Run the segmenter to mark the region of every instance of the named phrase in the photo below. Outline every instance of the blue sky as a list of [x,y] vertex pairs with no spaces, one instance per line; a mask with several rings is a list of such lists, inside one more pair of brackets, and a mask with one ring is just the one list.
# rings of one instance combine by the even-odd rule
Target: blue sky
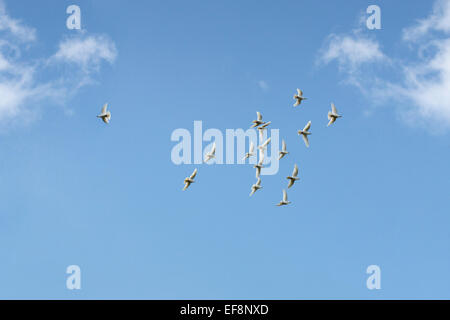
[[[4,1],[0,16],[0,52],[6,66],[0,70],[0,178],[0,298],[117,299],[341,299],[450,298],[449,169],[450,87],[449,2],[389,1],[346,1],[344,6],[335,1],[250,1],[231,3],[227,1],[132,1],[42,1],[37,4],[24,1]],[[193,131],[193,120],[201,120],[205,129],[247,128],[259,110],[286,141],[290,154],[280,162],[279,174],[263,177],[263,188],[249,199],[250,186],[256,181],[251,165],[200,165],[195,184],[182,193],[183,179],[193,171],[194,165],[173,165],[171,133],[179,127]],[[290,207],[275,208],[295,162],[299,165],[301,181],[289,190]],[[382,30],[368,30],[365,26],[365,10],[371,3],[381,6]],[[73,3],[81,7],[82,31],[66,29],[66,8]],[[66,269],[70,264],[82,267],[82,290],[66,289]],[[381,266],[381,290],[366,289],[366,267],[373,264]],[[312,120],[311,148],[307,149],[295,132]],[[344,116],[328,129],[326,115],[332,100]],[[113,116],[108,126],[95,117],[107,101]],[[310,100],[294,110],[292,96],[298,86]]]

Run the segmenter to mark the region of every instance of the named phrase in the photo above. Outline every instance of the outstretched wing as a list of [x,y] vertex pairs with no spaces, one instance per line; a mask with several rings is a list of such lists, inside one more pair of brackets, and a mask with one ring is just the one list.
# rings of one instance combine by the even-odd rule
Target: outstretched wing
[[291,188],[293,186],[294,182],[294,180],[290,179],[288,184],[288,188]]
[[262,121],[262,116],[260,112],[257,112],[257,119],[258,121]]
[[288,199],[286,190],[283,190],[283,201],[286,202],[287,202]]
[[302,97],[300,96],[303,96],[303,94],[302,90],[298,89],[297,88],[298,96]]
[[253,153],[254,151],[254,145],[253,141],[250,142],[249,153]]
[[190,179],[194,179],[197,174],[198,170],[197,167],[193,172],[190,177]]
[[301,100],[299,99],[297,99],[297,100],[294,104],[293,106],[296,107],[300,105],[301,104]]
[[337,110],[333,102],[331,104],[332,112],[333,114],[337,114]]
[[213,155],[215,154],[216,150],[216,143],[214,142],[212,149],[210,153]]
[[282,140],[282,151],[284,151],[285,152],[287,148],[286,149],[286,145],[285,140]]
[[258,178],[258,179],[256,183],[257,186],[260,186],[261,184],[261,178]]
[[329,122],[327,126],[329,126],[335,122],[336,118],[333,117],[329,117],[330,121],[329,119]]
[[308,137],[306,135],[302,135],[302,137],[307,148],[308,147],[310,146],[309,143]]
[[298,168],[297,164],[295,164],[294,169],[292,175],[293,177],[297,177],[298,173]]
[[102,114],[106,114],[108,103],[104,104],[104,106],[102,108],[101,114],[102,112]]
[[311,122],[310,120],[304,128],[303,131],[309,131],[309,130],[311,127]]

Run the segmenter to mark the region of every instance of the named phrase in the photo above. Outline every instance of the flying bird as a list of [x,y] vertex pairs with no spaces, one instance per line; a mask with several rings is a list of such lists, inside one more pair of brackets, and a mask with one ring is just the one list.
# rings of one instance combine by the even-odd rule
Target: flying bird
[[268,128],[267,127],[271,124],[271,121],[267,121],[269,122],[266,122],[256,129],[260,130],[264,130]]
[[305,126],[303,130],[298,130],[298,133],[300,136],[301,134],[306,146],[308,147],[310,146],[309,144],[308,135],[312,134],[309,131],[309,130],[311,126],[311,121],[309,121],[306,126]]
[[254,120],[252,121],[253,125],[249,128],[254,128],[259,126],[265,123],[264,122],[262,119],[262,116],[260,112],[257,112],[257,120]]
[[184,185],[183,191],[185,191],[191,184],[195,182],[194,179],[197,174],[198,170],[196,168],[191,175],[191,176],[185,178],[184,180],[185,186]]
[[109,123],[111,118],[111,114],[110,111],[107,110],[108,104],[106,103],[103,107],[101,113],[102,114],[97,115],[97,118],[101,118],[103,121],[103,122],[108,124]]
[[328,112],[328,116],[329,122],[327,126],[329,126],[334,123],[337,119],[342,117],[343,116],[339,115],[337,110],[333,102],[332,104],[331,102],[331,106],[332,110]]
[[279,160],[280,160],[286,155],[290,153],[288,152],[287,151],[286,144],[284,140],[282,140],[282,149],[283,150],[279,151]]
[[204,162],[206,163],[212,159],[216,158],[215,157],[216,148],[216,144],[214,141],[211,151],[206,154],[205,157],[205,158]]
[[302,90],[298,89],[297,90],[297,94],[294,94],[293,99],[297,100],[296,101],[293,106],[296,107],[300,105],[302,101],[308,99],[304,97],[303,98],[303,94]]
[[287,205],[291,203],[292,202],[288,201],[288,199],[287,195],[286,190],[283,190],[283,200],[278,203],[277,206],[283,206]]
[[262,188],[261,184],[261,180],[259,177],[257,181],[253,186],[252,184],[251,191],[251,192],[249,196],[251,196],[257,191]]
[[258,146],[258,150],[259,149],[262,151],[264,151],[267,147],[271,140],[271,138],[268,138],[262,145]]
[[256,178],[259,178],[260,176],[261,170],[263,167],[264,156],[264,152],[261,150],[260,149],[259,156],[260,160],[259,161],[254,167],[256,170]]
[[255,156],[254,151],[254,143],[251,141],[250,143],[249,152],[246,153],[243,159],[243,161],[244,161],[249,158],[253,156]]
[[290,188],[294,185],[295,181],[301,180],[298,177],[298,168],[297,164],[295,164],[294,169],[292,175],[293,176],[288,176],[287,179],[289,180],[288,187],[289,188]]

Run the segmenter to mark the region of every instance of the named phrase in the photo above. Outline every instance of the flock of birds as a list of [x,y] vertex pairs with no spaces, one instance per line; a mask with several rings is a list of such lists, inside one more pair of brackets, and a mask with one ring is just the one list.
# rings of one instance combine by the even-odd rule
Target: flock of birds
[[[262,188],[260,174],[263,167],[264,157],[265,152],[271,140],[270,136],[264,143],[257,147],[259,151],[259,162],[255,165],[257,182],[252,185],[250,196]],[[252,121],[252,124],[250,128],[257,128],[260,137],[260,141],[262,141],[264,136],[264,132],[271,123],[272,121],[264,122],[261,113],[257,111],[257,119]],[[310,146],[308,136],[310,135],[311,121],[309,121],[303,129],[298,131],[298,135],[302,136],[306,147]],[[331,103],[331,111],[328,112],[328,126],[334,123],[337,119],[343,117],[339,115],[334,103]],[[104,123],[109,124],[111,117],[111,113],[108,109],[108,104],[105,104],[97,117],[101,119]],[[287,188],[291,188],[300,178],[298,176],[299,169],[296,163],[292,174],[286,178],[289,180]],[[199,170],[196,168],[191,175],[185,178],[183,191],[185,191],[191,184],[195,182],[195,178]],[[292,97],[295,100],[294,107],[301,105],[302,101],[307,100],[307,98],[303,96],[303,91],[297,88],[297,93]],[[204,164],[215,158],[216,144],[214,143],[210,151],[205,154],[204,159]],[[243,160],[249,159],[251,157],[256,156],[254,143],[250,142],[249,150],[245,155]],[[289,154],[285,141],[282,139],[282,147],[279,153],[279,160]],[[285,189],[283,189],[283,198],[276,206],[284,206],[291,203],[288,199],[287,193]]]
[[[257,182],[251,186],[250,196],[262,188],[260,174],[263,167],[264,155],[267,148],[272,139],[270,137],[266,140],[258,147],[259,153],[259,162],[255,165]],[[257,119],[252,121],[252,124],[250,128],[257,128],[261,142],[263,139],[263,134],[272,121],[264,122],[261,113],[257,111]],[[310,135],[311,121],[309,121],[303,129],[298,131],[298,135],[302,136],[306,147],[310,147],[308,136]],[[332,125],[337,119],[343,117],[339,115],[334,103],[331,103],[331,111],[328,112],[328,126]],[[298,176],[299,169],[296,163],[292,174],[286,178],[289,180],[287,188],[291,188],[300,178]],[[303,96],[303,91],[297,88],[297,93],[292,97],[295,100],[294,107],[301,105],[302,101],[307,100],[307,98]],[[198,169],[195,169],[191,175],[185,178],[183,191],[187,189],[191,184],[195,182],[194,179],[198,173]],[[215,142],[210,151],[205,154],[204,161],[206,163],[215,158],[216,147]],[[243,160],[256,156],[254,142],[250,142],[249,150],[244,156]],[[287,150],[286,142],[282,139],[282,147],[279,153],[279,160],[289,154]],[[283,191],[283,198],[276,206],[284,206],[291,203],[288,198],[285,188]]]

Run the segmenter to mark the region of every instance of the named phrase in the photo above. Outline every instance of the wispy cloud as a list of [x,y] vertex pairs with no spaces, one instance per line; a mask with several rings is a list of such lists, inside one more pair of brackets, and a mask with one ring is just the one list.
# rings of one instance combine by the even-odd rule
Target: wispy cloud
[[[378,41],[361,35],[358,31],[351,34],[338,36],[332,35],[326,42],[326,49],[322,50],[320,60],[326,64],[336,59],[339,66],[339,70],[347,75],[348,82],[358,87],[365,94],[371,97],[373,101],[384,101],[388,98],[397,103],[402,118],[411,123],[431,124],[434,131],[450,130],[450,0],[438,0],[434,5],[432,13],[412,26],[403,30],[403,39],[405,44],[418,53],[413,60],[400,57],[393,59],[382,52]],[[370,77],[360,71],[362,67],[371,63],[382,65],[388,64],[391,69],[401,80],[395,83],[380,74],[372,73]]]
[[[55,103],[60,104],[77,91],[82,86],[92,82],[90,77],[99,70],[102,62],[113,63],[117,55],[117,51],[113,42],[105,36],[99,35],[87,35],[81,33],[73,37],[68,37],[61,41],[55,54],[48,58],[44,57],[39,59],[33,60],[25,58],[23,52],[28,51],[30,46],[37,38],[35,29],[28,27],[19,20],[11,18],[7,13],[4,2],[0,0],[0,98],[0,123],[2,127],[13,122],[27,123],[33,120],[37,111],[37,105],[44,100],[49,100]],[[40,80],[48,74],[56,74],[53,72],[49,73],[54,67],[62,65],[78,68],[80,72],[71,74],[70,81],[60,72],[52,78],[44,81]]]
[[434,4],[432,13],[427,17],[418,21],[415,25],[408,28],[404,29],[403,34],[403,39],[407,41],[414,41],[419,39],[424,36],[429,35],[431,31],[439,31],[449,33],[450,31],[450,1],[446,0],[437,0]]
[[60,42],[58,50],[52,58],[60,62],[73,63],[82,68],[85,72],[98,71],[100,64],[104,61],[111,63],[113,63],[117,55],[117,50],[113,41],[103,35],[93,35],[85,37],[81,36],[77,37],[67,38],[61,42]]
[[338,62],[339,68],[348,72],[355,72],[362,64],[387,60],[387,57],[382,52],[378,42],[365,36],[358,31],[360,30],[355,30],[351,35],[343,35],[331,34],[326,41],[325,46],[322,50],[320,61],[327,64],[334,60]]
[[269,86],[267,82],[263,80],[259,80],[258,82],[258,86],[264,91],[267,91],[269,88]]

